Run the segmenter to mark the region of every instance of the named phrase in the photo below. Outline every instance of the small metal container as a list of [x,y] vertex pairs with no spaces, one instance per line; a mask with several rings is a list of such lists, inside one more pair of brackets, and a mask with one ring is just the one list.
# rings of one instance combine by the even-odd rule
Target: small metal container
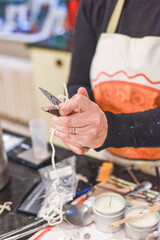
[[[126,206],[126,204],[125,200],[121,195],[114,193],[108,192],[110,193],[104,193],[96,197],[96,198],[93,205],[94,219],[95,224],[98,230],[102,231],[103,232],[115,232],[119,231],[122,227],[122,225],[121,225],[117,227],[109,228],[109,225],[114,222],[122,219],[123,218]],[[109,205],[111,205],[112,209],[110,208],[109,210]],[[108,200],[111,201],[108,205]],[[113,202],[113,207],[112,205]]]
[[[146,239],[147,235],[154,232],[158,230],[159,218],[159,214],[158,212],[155,212],[150,214],[150,216],[153,218],[149,219],[149,215],[148,215],[146,220],[142,216],[142,227],[140,222],[137,222],[137,224],[136,224],[136,220],[132,221],[134,220],[125,223],[125,229],[126,237],[135,240],[142,240]],[[132,210],[133,213],[137,208],[139,211],[145,209],[149,208],[148,206],[138,205],[140,206],[135,206],[130,208],[126,211],[125,216],[126,217],[130,216]],[[150,238],[150,240],[156,240],[156,238]],[[145,220],[146,221],[146,227],[145,224]],[[148,221],[149,223],[148,225],[147,223]],[[154,217],[154,222],[153,220]]]

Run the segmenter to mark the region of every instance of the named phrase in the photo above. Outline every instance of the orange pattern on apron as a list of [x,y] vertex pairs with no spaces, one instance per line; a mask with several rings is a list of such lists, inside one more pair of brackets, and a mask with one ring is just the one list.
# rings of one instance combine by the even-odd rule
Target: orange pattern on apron
[[[103,111],[110,111],[114,113],[127,113],[143,111],[151,109],[156,107],[160,105],[160,91],[156,89],[146,86],[134,83],[123,82],[118,80],[116,81],[107,81],[101,82],[94,87],[94,93],[95,101]],[[160,148],[146,148],[140,148],[136,149],[132,147],[126,147],[124,148],[118,148],[120,149],[112,148],[108,148],[109,151],[119,156],[127,158],[140,159],[160,159]]]

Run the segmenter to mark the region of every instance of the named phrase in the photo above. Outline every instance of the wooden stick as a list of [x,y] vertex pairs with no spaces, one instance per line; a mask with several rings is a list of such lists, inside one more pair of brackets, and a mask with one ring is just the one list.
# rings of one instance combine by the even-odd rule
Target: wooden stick
[[117,226],[118,226],[133,219],[135,219],[143,216],[147,214],[155,212],[160,210],[160,204],[158,205],[156,205],[145,210],[141,210],[138,214],[131,216],[127,217],[123,219],[110,224],[109,227],[111,228]]
[[156,231],[150,234],[148,234],[147,239],[159,237],[157,236],[160,236],[160,231]]

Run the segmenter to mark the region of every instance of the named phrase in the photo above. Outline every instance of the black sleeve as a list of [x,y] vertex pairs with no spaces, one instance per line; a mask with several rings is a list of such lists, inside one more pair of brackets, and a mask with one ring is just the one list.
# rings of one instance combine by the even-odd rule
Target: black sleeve
[[75,29],[74,38],[74,43],[72,53],[72,57],[71,70],[68,85],[69,97],[71,97],[76,93],[78,88],[82,86],[86,88],[89,94],[91,100],[93,100],[93,94],[91,89],[90,80],[89,74],[91,61],[95,51],[96,45],[96,34],[93,29],[90,22],[91,21],[89,16],[90,14],[90,4],[89,4],[91,1],[82,0],[80,4],[79,10],[77,16]]
[[97,151],[110,147],[118,148],[125,147],[136,147],[134,148],[143,147],[160,147],[160,107],[157,107],[157,108],[150,110],[142,112],[133,113],[125,114],[114,114],[110,112],[105,112],[108,122],[108,135],[102,147],[98,149],[96,149]]

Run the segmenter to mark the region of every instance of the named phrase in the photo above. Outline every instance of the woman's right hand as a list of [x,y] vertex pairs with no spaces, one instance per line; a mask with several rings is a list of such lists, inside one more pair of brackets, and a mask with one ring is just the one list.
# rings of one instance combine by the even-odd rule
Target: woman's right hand
[[[104,113],[98,106],[98,105],[93,102],[88,98],[88,94],[85,88],[80,88],[77,93],[70,99],[65,103],[64,103],[59,106],[60,111],[60,117],[53,116],[52,121],[52,126],[56,129],[55,136],[59,137],[72,151],[78,154],[82,154],[87,152],[89,148],[98,148],[102,146],[107,136],[108,128],[107,119]],[[76,129],[74,134],[73,129]]]

